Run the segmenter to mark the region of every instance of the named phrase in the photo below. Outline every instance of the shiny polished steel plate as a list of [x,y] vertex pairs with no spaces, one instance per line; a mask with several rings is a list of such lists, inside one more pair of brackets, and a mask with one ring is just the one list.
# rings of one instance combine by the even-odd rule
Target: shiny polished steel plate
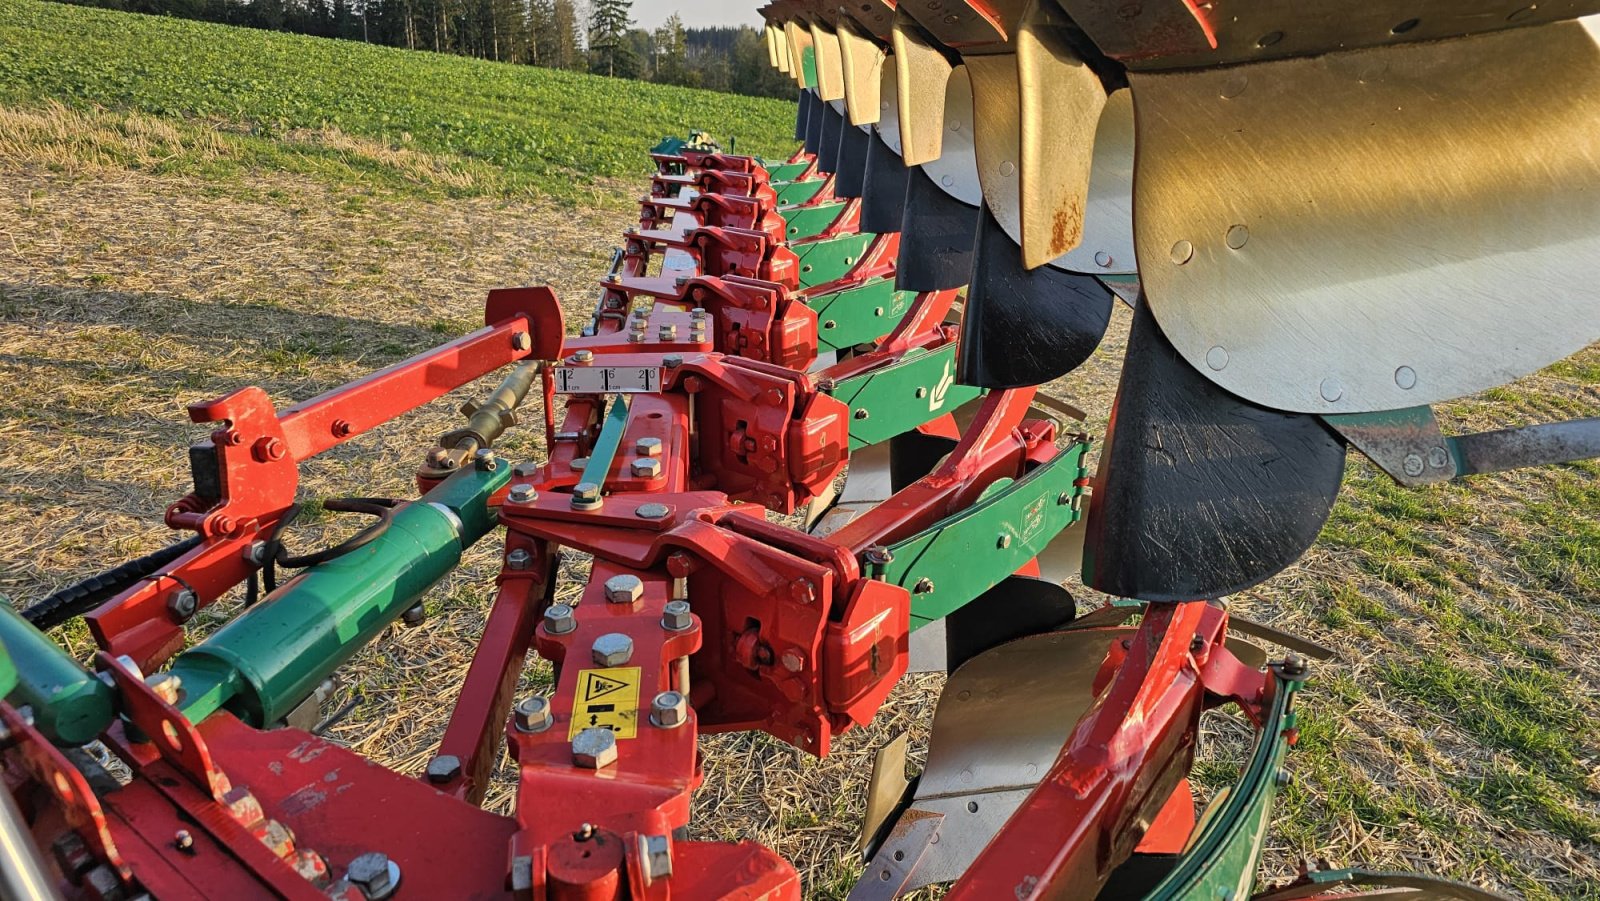
[[1583,25],[1563,23],[1456,40],[1341,53],[1219,70],[1132,75],[1140,152],[1135,185],[1136,242],[1145,296],[1165,334],[1188,363],[1219,386],[1258,405],[1295,412],[1354,413],[1416,406],[1493,388],[1600,340],[1600,305],[1594,294],[1600,267],[1600,50]]

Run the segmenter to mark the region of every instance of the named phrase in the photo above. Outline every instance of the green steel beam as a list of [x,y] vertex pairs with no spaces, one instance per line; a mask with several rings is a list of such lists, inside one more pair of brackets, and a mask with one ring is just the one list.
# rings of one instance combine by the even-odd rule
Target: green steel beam
[[807,298],[806,302],[817,313],[819,349],[824,352],[839,350],[874,341],[889,333],[907,313],[916,297],[916,292],[895,290],[893,276],[870,280],[857,287]]
[[826,183],[826,178],[814,178],[801,181],[793,181],[786,184],[773,184],[780,206],[791,206],[806,203],[816,196]]
[[800,261],[799,283],[802,289],[837,280],[847,275],[862,257],[877,235],[873,233],[854,233],[792,245],[790,249],[795,252]]
[[1083,514],[1082,490],[1076,483],[1085,476],[1084,457],[1088,444],[1081,441],[1061,450],[1058,455],[1017,480],[1003,479],[990,486],[977,503],[890,547],[890,560],[872,575],[911,591],[911,618],[913,630],[951,614],[1022,568]]
[[851,407],[850,451],[885,441],[952,411],[982,393],[980,389],[955,383],[955,345],[951,344],[930,351],[919,349],[907,352],[897,363],[836,383],[831,394]]
[[768,167],[769,182],[775,187],[784,182],[791,182],[806,171],[811,165],[811,161],[801,161],[793,163],[786,163],[774,166]]
[[833,201],[815,205],[779,211],[786,223],[785,235],[787,240],[791,242],[802,241],[816,236],[825,230],[837,220],[847,205],[847,201]]

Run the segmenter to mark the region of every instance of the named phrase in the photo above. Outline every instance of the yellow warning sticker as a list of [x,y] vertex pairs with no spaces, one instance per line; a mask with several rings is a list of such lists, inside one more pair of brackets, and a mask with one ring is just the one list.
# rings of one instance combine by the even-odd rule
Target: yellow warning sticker
[[581,670],[579,674],[576,701],[569,731],[569,740],[586,728],[608,728],[620,739],[636,737],[637,729],[641,667],[618,667]]

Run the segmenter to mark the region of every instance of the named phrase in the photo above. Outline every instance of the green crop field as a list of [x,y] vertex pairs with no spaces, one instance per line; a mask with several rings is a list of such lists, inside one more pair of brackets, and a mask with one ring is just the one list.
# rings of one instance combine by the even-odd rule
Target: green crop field
[[[569,199],[598,180],[645,174],[649,161],[639,152],[667,135],[700,126],[725,139],[731,122],[738,149],[757,154],[783,153],[793,128],[793,103],[490,62],[468,58],[25,0],[0,0],[0,104],[57,102],[78,109],[112,108],[180,118],[190,126],[218,130],[233,151],[220,160],[189,153],[160,161],[164,171],[191,169],[217,174],[241,165],[364,176],[387,188],[421,186],[455,194],[527,192]],[[328,135],[432,155],[434,173],[398,172]]]

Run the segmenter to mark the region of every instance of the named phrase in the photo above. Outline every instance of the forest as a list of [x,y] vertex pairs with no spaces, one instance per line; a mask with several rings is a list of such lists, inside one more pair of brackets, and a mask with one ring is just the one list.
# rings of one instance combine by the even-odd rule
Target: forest
[[78,4],[459,55],[500,61],[751,95],[792,98],[793,82],[770,67],[762,34],[750,27],[685,28],[676,13],[656,30],[641,29],[632,18],[633,0],[64,0]]

